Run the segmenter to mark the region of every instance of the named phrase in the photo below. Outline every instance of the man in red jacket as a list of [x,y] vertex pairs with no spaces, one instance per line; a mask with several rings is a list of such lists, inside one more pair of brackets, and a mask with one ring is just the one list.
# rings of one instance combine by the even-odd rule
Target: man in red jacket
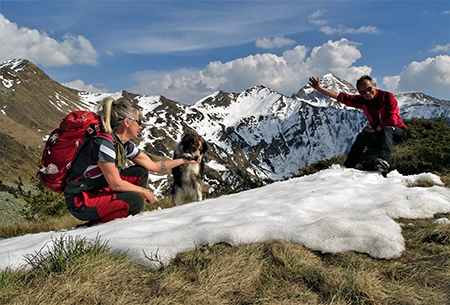
[[364,75],[358,79],[356,85],[359,95],[351,95],[341,92],[341,93],[331,90],[325,88],[320,85],[320,78],[309,77],[309,83],[313,88],[319,92],[337,100],[345,105],[363,110],[368,119],[370,126],[366,126],[358,136],[353,144],[345,162],[344,166],[351,168],[359,168],[361,156],[365,149],[369,145],[376,145],[378,151],[378,155],[374,165],[384,176],[389,172],[393,142],[401,142],[404,138],[406,134],[406,128],[399,114],[398,103],[393,94],[376,88],[376,84],[370,76]]

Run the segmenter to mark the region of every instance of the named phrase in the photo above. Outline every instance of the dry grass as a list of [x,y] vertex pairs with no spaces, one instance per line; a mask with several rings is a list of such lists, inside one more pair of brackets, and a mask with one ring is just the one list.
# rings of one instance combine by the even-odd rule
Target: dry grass
[[[167,266],[157,271],[149,271],[120,254],[112,254],[107,248],[87,254],[66,258],[61,269],[37,268],[30,270],[0,272],[0,304],[384,304],[450,304],[450,226],[433,224],[433,219],[408,220],[401,219],[397,222],[404,223],[403,232],[406,242],[406,249],[400,259],[378,260],[365,255],[351,252],[333,255],[314,252],[300,245],[276,241],[232,247],[226,244],[219,244],[209,247],[200,247],[195,250],[180,254]],[[449,217],[449,214],[442,214],[435,217]]]
[[[7,238],[29,234],[52,231],[59,231],[63,229],[68,229],[76,227],[76,226],[85,223],[76,219],[70,214],[68,212],[63,215],[59,217],[55,218],[45,218],[41,220],[21,222],[7,225],[0,226],[0,238]],[[144,211],[150,211],[159,208],[167,208],[172,207],[171,198],[164,198],[152,204],[145,203]]]
[[67,229],[72,228],[79,224],[84,223],[76,219],[70,214],[65,215],[57,218],[51,218],[44,220],[39,220],[31,222],[24,222],[0,226],[0,238],[6,238],[28,234],[32,234],[36,233],[52,231],[59,231],[63,229]]

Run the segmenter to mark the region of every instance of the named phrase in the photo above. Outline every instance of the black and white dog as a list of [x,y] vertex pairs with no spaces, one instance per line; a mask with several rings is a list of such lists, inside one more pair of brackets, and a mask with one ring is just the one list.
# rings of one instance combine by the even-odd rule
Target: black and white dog
[[199,157],[202,157],[201,163],[197,164],[184,164],[172,169],[172,173],[174,180],[172,188],[172,201],[175,206],[194,201],[202,201],[202,179],[204,163],[202,156],[207,150],[208,146],[205,140],[200,136],[192,134],[185,134],[177,145],[174,152],[174,159],[184,158],[188,160],[198,160]]

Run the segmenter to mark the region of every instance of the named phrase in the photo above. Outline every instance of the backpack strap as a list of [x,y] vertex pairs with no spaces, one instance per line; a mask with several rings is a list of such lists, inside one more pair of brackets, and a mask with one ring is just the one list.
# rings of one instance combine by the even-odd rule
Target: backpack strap
[[[114,143],[114,138],[109,134],[100,132],[100,124],[90,126],[86,129],[88,134],[85,139],[86,143],[83,143],[83,145],[89,145],[89,161],[88,168],[92,167],[91,166],[90,161],[91,157],[92,145],[93,139],[97,137],[106,139]],[[101,169],[97,166],[90,169],[83,174],[75,177],[67,177],[67,182],[72,181],[78,183],[84,178],[88,178],[95,177],[102,174]],[[71,192],[77,193],[87,189],[78,189]]]
[[114,143],[114,139],[110,134],[101,132],[97,132],[94,137],[104,138],[109,140],[113,143]]
[[[93,138],[103,138],[108,140],[114,143],[114,139],[113,138],[110,134],[97,132],[99,133],[97,133],[91,137],[89,145],[90,145],[89,150],[89,163],[88,168],[92,167],[90,163],[91,155]],[[81,176],[76,178],[77,181],[79,181],[83,178],[86,178],[95,177],[101,174],[102,174],[101,169],[97,166],[90,169],[84,173],[85,174]]]

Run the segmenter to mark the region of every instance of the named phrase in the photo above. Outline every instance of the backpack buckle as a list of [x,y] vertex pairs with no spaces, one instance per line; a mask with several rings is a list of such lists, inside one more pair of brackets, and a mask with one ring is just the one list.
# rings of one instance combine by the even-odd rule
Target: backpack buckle
[[49,138],[52,143],[53,143],[57,140],[58,136],[58,134],[54,133],[56,134],[54,134]]
[[96,125],[91,124],[91,126],[90,126],[86,129],[89,134],[93,134],[94,132],[96,133],[100,132],[100,124],[96,124]]

